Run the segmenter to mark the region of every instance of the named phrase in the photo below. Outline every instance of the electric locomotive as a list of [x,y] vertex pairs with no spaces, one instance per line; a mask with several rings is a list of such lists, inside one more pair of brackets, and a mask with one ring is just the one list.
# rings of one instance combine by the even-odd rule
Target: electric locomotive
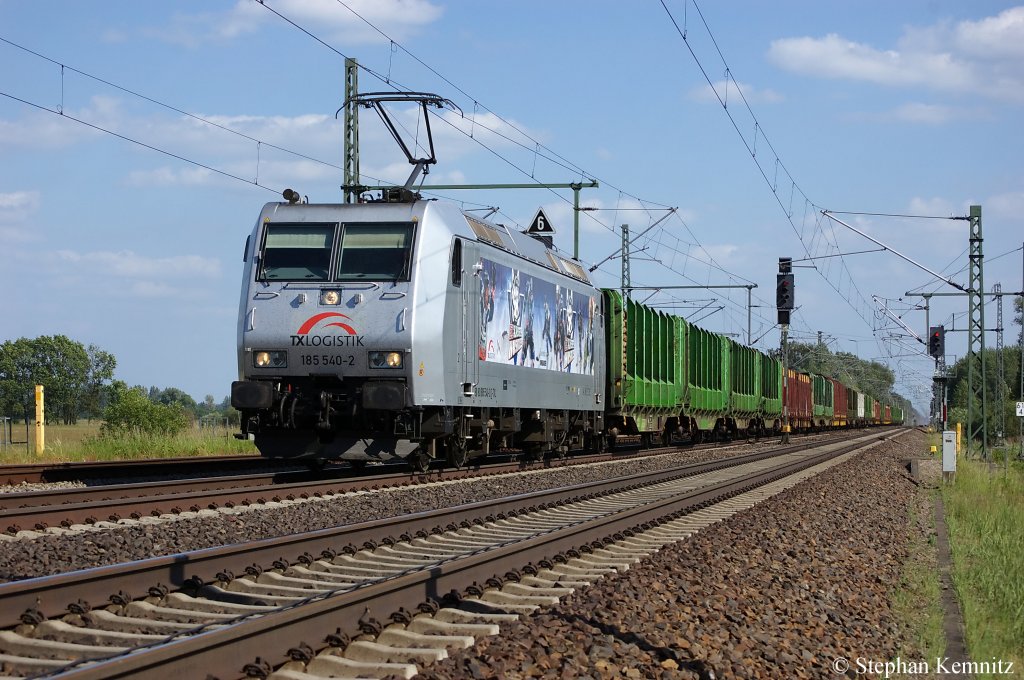
[[308,204],[286,191],[287,201],[266,203],[246,244],[237,336],[238,380],[232,384],[231,404],[241,412],[242,437],[252,437],[263,456],[315,460],[339,459],[358,462],[404,458],[421,470],[437,457],[459,467],[473,457],[503,448],[563,454],[572,448],[598,449],[602,443],[605,337],[600,295],[578,261],[562,256],[542,239],[473,217],[449,202],[422,199],[411,191],[399,189],[383,192],[381,200],[349,204]]

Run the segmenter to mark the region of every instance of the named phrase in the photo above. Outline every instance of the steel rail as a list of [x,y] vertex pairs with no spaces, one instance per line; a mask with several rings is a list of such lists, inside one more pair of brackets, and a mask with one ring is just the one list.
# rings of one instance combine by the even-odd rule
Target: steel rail
[[247,543],[150,558],[143,560],[0,584],[0,610],[14,615],[32,607],[49,617],[62,615],[69,604],[79,601],[104,602],[111,596],[144,597],[151,588],[160,583],[173,589],[216,580],[218,573],[241,572],[252,564],[269,563],[287,557],[292,559],[305,553],[315,554],[347,545],[359,546],[385,537],[471,522],[497,515],[620,490],[625,486],[648,484],[736,466],[808,448],[799,444],[782,448],[678,466],[666,470],[625,475],[598,482],[544,490],[506,498],[479,502],[274,538]]
[[[464,479],[527,470],[536,470],[594,462],[625,459],[611,455],[552,460],[532,464],[502,463],[447,470],[438,469],[425,473],[403,471],[370,476],[343,467],[336,470],[341,476],[327,479],[308,471],[281,472],[271,475],[255,475],[177,480],[52,491],[0,494],[0,529],[12,533],[25,528],[42,530],[50,526],[71,526],[75,524],[93,524],[103,521],[115,522],[124,517],[136,518],[244,505],[341,493],[352,491],[436,481]],[[645,451],[644,455],[663,455],[679,451]]]
[[278,472],[273,474],[177,480],[17,493],[0,494],[0,531],[15,533],[21,529],[42,530],[50,526],[70,527],[74,524],[94,524],[104,521],[115,522],[124,517],[136,518],[244,505],[331,494],[433,481],[454,480],[528,470],[536,470],[640,457],[663,455],[681,452],[676,447],[624,454],[605,454],[531,462],[493,463],[458,469],[436,469],[426,473],[402,471],[369,476],[349,468],[329,468],[330,478],[307,471]]
[[301,463],[294,461],[275,462],[275,459],[265,459],[256,454],[204,456],[146,459],[133,461],[94,461],[0,465],[0,486],[22,482],[39,483],[73,481],[105,477],[118,478],[156,474],[182,474],[194,472],[197,466],[202,467],[233,469],[243,469],[254,464],[274,466],[280,464],[293,466]]
[[[329,478],[306,470],[282,471],[274,473],[185,479],[0,494],[0,530],[12,534],[24,529],[40,531],[50,526],[69,526],[152,516],[260,503],[375,488],[454,479],[527,470],[534,470],[675,453],[686,449],[668,448],[522,462],[478,464],[456,470],[435,469],[426,473],[404,471],[370,475],[346,467],[328,468]],[[716,444],[698,445],[698,449],[729,447]]]
[[[505,472],[607,460],[617,460],[640,455],[656,455],[669,450],[648,450],[640,452],[619,453],[581,456],[563,459],[554,458],[541,461],[492,462],[474,461],[471,465],[457,470],[437,468],[424,473],[412,471],[402,463],[388,464],[360,469],[341,465],[329,465],[319,472],[304,468],[252,474],[186,478],[144,482],[0,493],[0,510],[35,508],[61,505],[66,509],[73,504],[81,504],[118,499],[169,496],[185,493],[217,489],[263,487],[278,489],[285,484],[303,484],[312,488],[321,483],[327,488],[336,479],[359,479],[366,484],[399,484],[428,479],[441,479],[454,474],[459,477],[476,472]],[[249,462],[259,467],[263,458]],[[671,453],[680,450],[672,447]],[[4,516],[0,511],[0,521]]]
[[867,437],[846,445],[834,444],[823,447],[827,450],[801,460],[707,486],[670,498],[651,502],[601,518],[584,521],[531,538],[466,557],[455,558],[426,569],[343,593],[320,595],[288,607],[154,647],[141,648],[104,662],[96,661],[62,673],[61,677],[78,680],[152,677],[155,671],[166,677],[241,678],[247,661],[254,660],[276,666],[288,660],[289,651],[303,644],[323,648],[327,634],[354,637],[360,633],[359,620],[387,621],[399,609],[415,610],[421,602],[443,600],[448,592],[460,592],[470,585],[507,573],[510,566],[555,559],[566,551],[641,528],[649,528],[692,511],[858,449],[882,436]]
[[[303,466],[309,461],[261,457],[257,454],[155,458],[130,461],[122,460],[8,464],[0,464],[0,486],[8,486],[24,482],[33,483],[67,482],[111,478],[144,477],[154,475],[172,475],[177,476],[194,473],[197,467],[217,469],[222,468],[230,472],[244,472],[255,466],[294,468]],[[693,448],[704,448],[708,445],[698,445]]]

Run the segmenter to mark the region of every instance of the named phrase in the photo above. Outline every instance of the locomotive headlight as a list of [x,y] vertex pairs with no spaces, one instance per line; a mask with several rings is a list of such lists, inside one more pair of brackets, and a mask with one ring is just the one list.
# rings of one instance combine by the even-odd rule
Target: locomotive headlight
[[370,351],[368,355],[369,364],[371,368],[389,368],[393,369],[398,368],[402,368],[404,363],[403,354],[397,351]]
[[287,368],[287,352],[278,350],[280,351],[259,351],[254,353],[253,358],[254,366],[261,368],[271,367],[278,368]]
[[322,305],[328,305],[335,306],[340,303],[340,293],[336,290],[326,290],[321,292],[320,301]]

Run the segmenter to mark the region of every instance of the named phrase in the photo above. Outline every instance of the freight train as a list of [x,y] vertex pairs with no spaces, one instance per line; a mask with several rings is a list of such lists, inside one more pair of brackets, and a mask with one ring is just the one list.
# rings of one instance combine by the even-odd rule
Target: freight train
[[439,458],[456,467],[497,450],[560,456],[575,450],[596,451],[625,444],[668,444],[747,435],[903,422],[903,412],[827,377],[783,370],[778,359],[593,284],[581,262],[561,254],[542,238],[474,217],[448,201],[424,200],[410,191],[387,191],[380,200],[348,204],[308,204],[286,191],[286,201],[266,203],[246,243],[237,335],[238,380],[231,385],[231,404],[241,412],[241,437],[252,438],[263,456],[318,461],[337,459],[360,462],[403,458],[420,470]]

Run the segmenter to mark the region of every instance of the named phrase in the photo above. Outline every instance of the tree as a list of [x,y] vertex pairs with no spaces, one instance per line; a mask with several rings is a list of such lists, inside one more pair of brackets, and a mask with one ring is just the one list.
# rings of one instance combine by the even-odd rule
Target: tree
[[102,350],[94,344],[90,344],[86,350],[88,355],[90,364],[85,393],[83,400],[83,411],[92,416],[101,416],[103,408],[103,392],[108,383],[112,380],[116,366],[116,360],[113,355]]
[[883,364],[875,361],[867,361],[847,352],[832,353],[825,344],[790,343],[788,347],[789,367],[802,372],[813,373],[837,379],[847,386],[869,395],[878,400],[901,403],[909,402],[893,391],[895,376],[892,370]]
[[195,400],[187,393],[179,388],[169,387],[161,389],[153,386],[148,389],[148,398],[152,402],[166,406],[173,406],[178,407],[192,419],[200,418],[203,414]]
[[20,410],[24,418],[30,418],[34,410],[34,384],[44,385],[47,412],[67,424],[75,423],[79,415],[88,403],[91,392],[100,390],[104,382],[111,378],[116,361],[113,356],[92,345],[88,350],[80,343],[62,335],[38,337],[34,339],[21,338],[0,344],[0,406],[4,413],[16,413]]
[[[998,378],[998,352],[994,349],[984,349],[986,367],[984,379],[986,398],[986,420],[985,425],[990,441],[994,441],[1000,422],[999,413],[1003,412],[1006,429],[1005,435],[1012,436],[1019,434],[1019,421],[1015,416],[1015,399],[1011,398],[1018,393],[1020,381],[1020,349],[1016,347],[1003,347],[1003,352],[1005,384],[1000,385]],[[963,357],[954,364],[951,370],[948,384],[951,419],[966,423],[969,394],[967,374],[967,358]],[[979,423],[975,418],[971,428],[972,432]],[[955,416],[952,409],[956,409]]]
[[177,404],[168,405],[154,402],[149,399],[145,388],[139,387],[129,388],[123,381],[115,381],[111,388],[111,399],[103,414],[104,422],[101,428],[101,435],[111,437],[130,435],[171,436],[181,433],[189,424],[189,417],[183,408]]
[[44,385],[47,411],[62,420],[65,425],[75,423],[85,395],[89,375],[90,363],[88,354],[83,345],[62,335],[54,336],[42,336],[31,341],[33,348],[33,358],[40,374],[39,383]]
[[32,404],[32,397],[30,391],[35,383],[30,341],[24,337],[14,341],[5,341],[0,347],[0,407],[5,414],[15,414],[20,411],[24,418],[28,420]]

